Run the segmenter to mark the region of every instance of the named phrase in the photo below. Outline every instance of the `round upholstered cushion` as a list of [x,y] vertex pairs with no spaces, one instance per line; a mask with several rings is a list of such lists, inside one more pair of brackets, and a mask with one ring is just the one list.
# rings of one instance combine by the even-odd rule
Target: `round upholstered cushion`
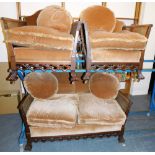
[[52,5],[52,6],[47,7],[41,11],[37,19],[37,25],[40,26],[48,27],[56,29],[60,31],[69,33],[71,29],[72,22],[73,20],[70,14],[63,8],[59,6]]
[[57,93],[58,89],[58,81],[56,77],[52,73],[48,73],[44,72],[45,73],[41,73],[31,72],[33,73],[29,73],[25,78],[24,81],[24,85],[28,93],[33,97],[39,99],[47,99],[51,97],[55,94]]
[[87,23],[89,31],[92,32],[90,31],[102,30],[106,31],[111,32],[114,30],[116,22],[116,19],[113,12],[109,9],[103,6],[98,6],[97,5],[89,7],[82,11],[82,13],[80,15],[80,20],[81,20]]
[[111,74],[100,73],[96,73],[92,75],[89,82],[89,86],[91,93],[97,97],[104,99],[115,99],[117,96],[119,88],[119,82],[118,78]]

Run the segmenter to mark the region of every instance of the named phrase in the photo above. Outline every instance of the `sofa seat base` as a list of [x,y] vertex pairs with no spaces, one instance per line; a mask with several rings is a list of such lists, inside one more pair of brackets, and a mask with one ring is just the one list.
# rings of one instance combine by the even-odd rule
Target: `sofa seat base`
[[108,132],[121,131],[122,125],[118,124],[119,125],[85,125],[79,124],[77,125],[73,128],[58,128],[44,127],[40,127],[30,126],[30,129],[31,137],[49,137],[71,135],[75,135],[88,134],[97,133],[95,134],[99,133]]
[[123,50],[107,50],[100,48],[98,49],[92,49],[92,62],[97,63],[109,63],[114,62],[121,63],[125,62],[126,63],[139,63],[140,61],[141,55],[141,51],[133,51],[129,50],[131,51]]
[[44,63],[61,64],[71,64],[71,50],[62,50],[54,49],[48,50],[28,48],[21,47],[19,48],[14,48],[15,57],[16,61],[16,63]]

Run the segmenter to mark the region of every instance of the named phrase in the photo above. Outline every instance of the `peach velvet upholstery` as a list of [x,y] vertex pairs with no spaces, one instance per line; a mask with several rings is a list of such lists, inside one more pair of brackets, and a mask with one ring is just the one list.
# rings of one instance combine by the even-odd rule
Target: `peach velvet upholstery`
[[56,136],[67,135],[65,136],[73,135],[84,134],[99,133],[115,131],[120,131],[122,127],[123,126],[119,124],[113,125],[94,125],[88,124],[90,125],[84,124],[78,124],[73,128],[67,128],[63,127],[59,128],[45,127],[44,126],[40,127],[30,126],[30,129],[31,137],[41,137],[52,136]]
[[58,128],[56,127],[62,128],[60,127],[70,128],[75,127],[77,120],[77,108],[76,106],[77,102],[77,98],[75,94],[67,96],[67,94],[63,95],[59,94],[56,94],[52,99],[48,100],[39,100],[35,99],[31,104],[29,109],[27,113],[27,121],[30,126],[41,127],[47,127]]
[[15,57],[16,61],[16,63],[30,63],[28,62],[33,63],[31,62],[36,63],[44,63],[61,64],[71,64],[71,51],[69,50],[52,49],[48,50],[41,49],[27,48],[21,47],[19,48],[14,48]]
[[116,100],[108,99],[110,100],[105,100],[97,97],[90,93],[86,94],[85,92],[85,94],[81,94],[79,97],[79,102],[78,107],[79,111],[78,122],[80,124],[89,124],[109,125],[122,125],[125,123],[126,117],[125,113],[123,111],[119,105]]
[[73,20],[70,14],[63,8],[59,6],[51,5],[53,6],[49,6],[42,10],[39,15],[37,19],[37,24],[38,26],[42,26],[46,27],[53,28],[62,32],[70,33]]
[[90,42],[92,50],[96,48],[109,49],[109,50],[112,49],[129,50],[144,50],[147,42],[147,38],[144,36],[137,33],[135,33],[127,31],[123,31],[119,33],[115,33],[99,31],[95,31],[97,32],[91,33],[90,38]]
[[101,73],[94,73],[91,77],[89,81],[89,88],[91,93],[96,96],[103,99],[115,99],[117,97],[119,89],[119,81],[117,77],[111,74]]
[[112,62],[122,62],[131,63],[129,62],[139,63],[140,61],[141,55],[141,51],[138,51],[134,50],[136,51],[132,50],[134,51],[128,50],[130,51],[126,50],[108,50],[100,48],[98,49],[92,49],[91,56],[92,63],[93,62],[103,62],[107,63]]
[[57,93],[58,89],[58,81],[56,77],[52,73],[42,72],[44,73],[33,72],[31,73],[29,73],[24,79],[24,85],[26,89],[31,96],[35,98],[42,99],[46,99],[50,98]]
[[107,8],[103,6],[99,6],[95,5],[96,6],[92,6],[87,8],[81,12],[80,16],[80,20],[85,22],[87,23],[89,32],[98,31],[104,31],[113,32],[114,28],[115,28],[116,20],[116,19],[113,12]]
[[57,49],[68,50],[72,50],[73,46],[73,40],[74,42],[73,36],[67,33],[61,32],[57,30],[50,28],[43,27],[39,26],[24,26],[22,27],[18,27],[6,30],[6,42],[12,43],[15,45],[30,47],[33,47],[41,49]]
[[115,28],[113,32],[121,32],[123,30],[123,26],[125,26],[125,23],[122,21],[116,20],[116,23]]

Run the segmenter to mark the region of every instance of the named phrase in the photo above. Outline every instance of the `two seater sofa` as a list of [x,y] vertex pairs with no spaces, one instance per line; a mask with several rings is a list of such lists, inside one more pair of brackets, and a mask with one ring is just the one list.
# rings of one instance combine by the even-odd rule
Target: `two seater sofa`
[[117,136],[120,143],[125,143],[124,135],[125,125],[129,110],[132,103],[127,95],[123,94],[119,89],[120,84],[118,78],[111,74],[100,73],[96,73],[92,75],[88,84],[78,83],[75,82],[75,85],[81,87],[86,86],[86,88],[81,91],[77,86],[73,92],[70,88],[66,89],[65,94],[62,90],[63,84],[62,86],[63,81],[58,79],[54,74],[50,73],[40,73],[32,72],[25,77],[24,81],[24,85],[28,93],[23,99],[20,103],[18,108],[22,119],[24,123],[27,141],[25,148],[25,150],[32,150],[32,142],[51,140],[68,140],[73,139],[88,138]]

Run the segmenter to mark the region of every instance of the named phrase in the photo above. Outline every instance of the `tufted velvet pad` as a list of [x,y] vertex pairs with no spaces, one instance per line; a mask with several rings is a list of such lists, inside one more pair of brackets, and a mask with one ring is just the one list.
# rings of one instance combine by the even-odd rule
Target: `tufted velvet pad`
[[40,73],[33,72],[31,73],[30,73],[25,77],[24,81],[24,85],[26,89],[31,96],[35,98],[42,99],[47,99],[53,96],[53,95],[57,93],[58,89],[58,82],[56,77],[51,73],[44,72]]
[[17,63],[19,62],[26,63],[30,63],[28,62],[33,63],[31,62],[38,63],[44,63],[61,64],[70,64],[71,62],[71,51],[69,50],[64,50],[54,49],[46,50],[42,49],[28,48],[21,47],[19,48],[14,48],[14,52],[16,57],[15,58]]
[[51,5],[53,6],[49,6],[42,10],[39,15],[37,19],[37,24],[38,26],[42,26],[46,27],[53,28],[62,32],[70,33],[71,29],[71,27],[73,20],[70,14],[63,8],[59,6]]
[[25,26],[21,27],[18,27],[6,30],[6,42],[12,43],[16,45],[29,47],[33,47],[41,49],[55,49],[68,50],[72,50],[73,46],[73,40],[74,42],[73,36],[67,33],[61,32],[57,30],[50,28],[43,27],[39,26]]
[[78,97],[74,94],[70,95],[72,94],[56,94],[52,99],[48,100],[39,100],[35,99],[31,104],[31,105],[27,113],[27,120],[29,125],[37,127],[50,127],[55,128],[60,127],[71,128],[75,126],[77,121],[77,108],[76,106]]
[[117,96],[119,89],[119,81],[117,77],[111,74],[101,73],[96,73],[92,75],[90,79],[89,84],[90,92],[96,96],[103,99],[115,99]]
[[126,119],[126,115],[125,114],[119,105],[116,100],[105,100],[97,97],[90,93],[86,94],[85,92],[85,94],[81,94],[79,97],[79,101],[80,101],[78,105],[79,112],[78,123],[81,124],[88,124],[109,125],[123,125]]
[[80,20],[81,20],[87,23],[89,31],[89,32],[96,31],[101,30],[99,31],[104,31],[113,32],[114,28],[115,28],[116,20],[116,19],[112,11],[107,8],[103,6],[99,6],[95,5],[96,6],[92,6],[87,8],[81,12],[80,16]]
[[91,33],[90,37],[90,41],[92,49],[99,48],[106,49],[110,49],[131,50],[144,50],[147,42],[147,38],[144,36],[137,33],[135,33],[127,31],[123,31],[119,33],[115,33],[99,31],[95,31],[97,32]]

